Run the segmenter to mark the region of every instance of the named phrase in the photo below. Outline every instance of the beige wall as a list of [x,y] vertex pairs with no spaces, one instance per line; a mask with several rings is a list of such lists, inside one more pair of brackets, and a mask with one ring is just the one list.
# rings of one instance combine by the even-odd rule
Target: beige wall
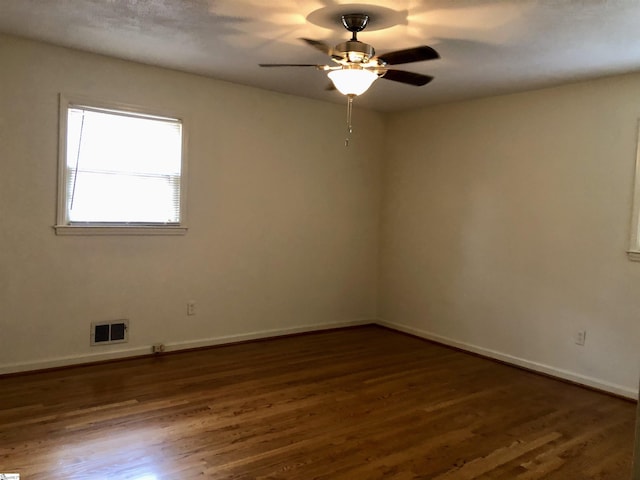
[[[633,397],[638,388],[640,331],[640,264],[626,260],[640,93],[640,75],[630,75],[516,95],[460,103],[389,115],[357,110],[355,143],[344,149],[344,107],[244,87],[200,77],[0,36],[0,328],[0,373],[145,352],[157,341],[179,348],[381,319],[383,324]],[[57,105],[60,92],[183,112],[189,122],[189,233],[182,237],[56,237],[52,228],[56,217]],[[119,318],[131,319],[130,343],[105,347],[89,347],[89,322]],[[579,328],[588,330],[586,346],[576,347],[572,337]],[[197,301],[197,316],[186,317],[186,301]]]
[[[0,35],[0,335],[0,373],[94,359],[91,355],[116,356],[150,352],[150,344],[164,342],[175,348],[372,320],[376,313],[379,157],[383,136],[382,115],[358,110],[352,148],[343,147],[345,107],[283,95],[195,76],[63,49]],[[178,237],[64,237],[55,235],[58,96],[60,92],[183,112],[189,123],[188,235]],[[130,318],[130,343],[123,345],[89,347],[90,322]],[[197,316],[186,316],[186,301],[197,301]]]
[[[380,316],[383,321],[424,336],[634,397],[639,376],[640,312],[640,263],[629,262],[627,255],[638,119],[640,115],[640,75],[629,75],[521,94],[485,99],[396,114],[390,117],[383,193]],[[586,346],[575,345],[573,335],[579,329],[587,329]]]

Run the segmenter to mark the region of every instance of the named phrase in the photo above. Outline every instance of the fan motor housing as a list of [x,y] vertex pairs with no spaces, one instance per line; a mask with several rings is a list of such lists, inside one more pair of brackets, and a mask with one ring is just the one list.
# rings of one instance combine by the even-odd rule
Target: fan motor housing
[[355,40],[350,40],[336,46],[333,50],[333,54],[336,55],[336,54],[344,60],[350,63],[366,63],[376,54],[374,49],[371,45]]

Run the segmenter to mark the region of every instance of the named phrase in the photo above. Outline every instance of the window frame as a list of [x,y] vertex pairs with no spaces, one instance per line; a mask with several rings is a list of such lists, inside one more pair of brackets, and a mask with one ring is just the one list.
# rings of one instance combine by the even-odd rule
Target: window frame
[[[57,220],[54,226],[56,235],[184,235],[188,231],[187,222],[187,141],[188,133],[187,122],[184,115],[157,108],[100,100],[94,98],[77,95],[67,95],[61,93],[59,97],[59,138],[57,192]],[[83,222],[71,223],[68,217],[67,206],[67,126],[68,110],[73,107],[82,107],[147,116],[153,116],[177,120],[181,123],[182,142],[180,182],[180,222],[176,224],[168,224],[137,222],[133,223],[125,222],[102,223],[98,222]]]
[[637,129],[637,135],[636,156],[634,176],[633,202],[632,207],[632,212],[629,248],[627,254],[629,260],[636,261],[640,261],[640,234],[639,230],[640,226],[640,121],[639,119]]

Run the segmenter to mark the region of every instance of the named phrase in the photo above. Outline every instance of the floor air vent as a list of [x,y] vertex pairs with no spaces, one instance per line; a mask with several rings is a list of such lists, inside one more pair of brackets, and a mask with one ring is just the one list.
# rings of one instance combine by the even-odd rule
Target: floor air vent
[[98,345],[118,343],[124,343],[128,341],[128,320],[123,319],[110,322],[93,322],[91,325],[91,345]]

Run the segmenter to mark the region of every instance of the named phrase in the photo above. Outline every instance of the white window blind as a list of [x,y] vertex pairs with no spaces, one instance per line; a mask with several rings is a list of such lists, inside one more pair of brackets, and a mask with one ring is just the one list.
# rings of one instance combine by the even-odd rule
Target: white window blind
[[182,126],[181,120],[128,112],[69,104],[67,110],[66,155],[64,184],[66,210],[65,217],[67,225],[179,225],[181,221]]
[[124,112],[97,110],[81,106],[69,106],[67,121],[67,205],[69,222],[152,223],[180,223],[180,179],[182,160],[182,126],[179,120],[137,115]]

